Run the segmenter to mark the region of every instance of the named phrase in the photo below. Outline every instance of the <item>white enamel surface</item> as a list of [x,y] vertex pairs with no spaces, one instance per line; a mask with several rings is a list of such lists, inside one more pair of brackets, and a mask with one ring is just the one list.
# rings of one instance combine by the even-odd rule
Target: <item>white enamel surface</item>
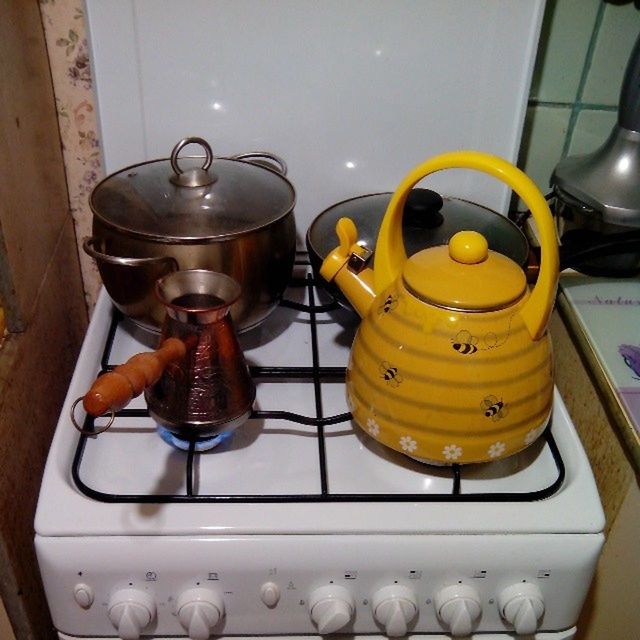
[[[230,440],[196,457],[194,490],[203,495],[300,496],[304,501],[291,504],[278,500],[272,504],[166,504],[104,503],[83,495],[75,486],[70,469],[79,438],[68,417],[71,403],[85,392],[99,371],[99,361],[111,316],[110,301],[103,291],[90,326],[47,461],[36,518],[36,531],[42,535],[188,535],[217,532],[236,533],[438,532],[459,533],[569,532],[596,533],[603,530],[604,518],[588,462],[560,397],[556,392],[552,429],[567,470],[562,488],[548,499],[525,503],[511,502],[465,503],[405,501],[397,502],[348,502],[348,495],[372,496],[409,494],[452,493],[451,470],[426,466],[379,445],[348,420],[324,427],[328,493],[346,496],[347,502],[305,503],[304,499],[321,493],[320,458],[316,428],[276,418],[252,419],[238,429]],[[94,491],[116,494],[185,494],[186,456],[161,442],[150,419],[119,417],[110,431],[87,440],[79,473],[81,481]],[[558,473],[548,447],[539,442],[505,462],[463,468],[461,487],[467,493],[539,491],[553,483]],[[308,416],[317,415],[312,381],[277,382],[258,380],[256,409],[289,410]],[[311,329],[307,321],[297,317],[280,336],[283,346],[305,363],[310,357]],[[326,326],[327,333],[338,332],[341,339],[324,341],[319,361],[345,366],[353,327]],[[343,383],[335,379],[321,383],[322,416],[334,416],[347,412]],[[281,356],[271,342],[243,336],[248,361],[265,366]],[[149,347],[130,326],[117,334],[113,353],[124,358]]]
[[[318,634],[309,612],[316,589],[338,587],[352,596],[353,617],[343,633],[382,633],[372,607],[374,594],[386,585],[395,584],[408,588],[415,594],[416,616],[409,624],[410,633],[446,634],[446,629],[436,615],[437,595],[446,586],[460,583],[477,592],[483,610],[474,632],[505,633],[513,629],[501,616],[497,597],[508,586],[525,580],[538,586],[547,605],[540,629],[546,632],[573,627],[578,616],[592,576],[602,541],[598,535],[514,535],[502,536],[420,535],[216,536],[96,537],[80,541],[76,538],[36,538],[36,546],[47,596],[56,628],[71,635],[114,635],[107,615],[109,595],[124,585],[146,592],[155,602],[157,622],[150,627],[152,636],[185,636],[182,626],[175,615],[176,598],[187,588],[207,588],[219,592],[224,603],[225,615],[215,629],[215,636],[244,636],[278,634]],[[73,588],[79,571],[96,588],[96,603],[88,610],[81,609],[73,600]],[[282,596],[276,608],[266,608],[260,597],[260,585],[266,578],[280,585]]]
[[[87,12],[105,165],[108,173],[141,161],[169,156],[173,144],[188,134],[208,138],[218,156],[267,149],[285,158],[298,194],[296,213],[299,234],[303,234],[314,217],[327,206],[354,195],[392,190],[414,165],[435,153],[472,147],[516,160],[544,4],[543,0],[500,0],[350,1],[281,0],[277,2],[242,0],[192,0],[187,4],[165,0],[87,0]],[[471,199],[504,212],[508,203],[509,191],[498,183],[473,174],[443,173],[428,183],[444,193]]]

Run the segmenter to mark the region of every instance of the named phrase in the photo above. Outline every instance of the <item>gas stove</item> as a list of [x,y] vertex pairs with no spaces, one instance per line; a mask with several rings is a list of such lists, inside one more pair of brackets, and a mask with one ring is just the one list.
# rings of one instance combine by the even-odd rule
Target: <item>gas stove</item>
[[[304,254],[299,255],[291,285],[280,307],[262,325],[239,338],[258,389],[253,416],[214,449],[200,452],[195,440],[180,451],[161,438],[140,397],[118,413],[111,428],[97,435],[79,435],[68,416],[72,405],[99,374],[156,345],[157,339],[115,312],[104,290],[93,316],[49,454],[36,517],[36,546],[50,609],[60,638],[206,638],[219,635],[278,636],[324,635],[335,632],[371,636],[423,635],[431,639],[481,634],[485,639],[537,632],[536,638],[571,638],[603,541],[604,518],[588,461],[560,396],[556,392],[552,421],[539,441],[514,457],[483,465],[429,467],[379,444],[351,422],[344,391],[344,372],[358,319],[316,288]],[[84,429],[100,428],[101,420],[85,419]]]

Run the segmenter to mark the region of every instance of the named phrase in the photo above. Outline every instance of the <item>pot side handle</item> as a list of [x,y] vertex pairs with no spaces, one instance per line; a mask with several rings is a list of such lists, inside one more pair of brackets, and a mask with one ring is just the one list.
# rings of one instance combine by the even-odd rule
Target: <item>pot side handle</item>
[[154,264],[168,263],[172,270],[177,271],[179,267],[176,259],[170,256],[164,256],[137,258],[114,256],[99,250],[94,247],[99,243],[99,239],[94,236],[84,238],[83,243],[83,250],[97,262],[107,263],[113,265],[132,267],[142,267]]
[[287,175],[288,168],[286,162],[280,157],[272,153],[265,151],[256,151],[235,155],[229,158],[233,160],[246,161],[275,171],[283,176]]
[[376,292],[382,291],[400,276],[404,263],[407,259],[402,236],[402,216],[405,202],[412,188],[421,180],[431,174],[446,169],[470,169],[482,172],[496,178],[511,187],[525,203],[531,212],[540,236],[541,252],[541,263],[537,282],[520,313],[533,340],[538,340],[545,332],[555,299],[559,274],[559,254],[555,228],[550,210],[544,197],[533,181],[519,169],[505,160],[494,155],[471,150],[465,150],[446,153],[432,158],[416,166],[403,180],[393,195],[384,216],[379,232],[375,250],[374,282]]

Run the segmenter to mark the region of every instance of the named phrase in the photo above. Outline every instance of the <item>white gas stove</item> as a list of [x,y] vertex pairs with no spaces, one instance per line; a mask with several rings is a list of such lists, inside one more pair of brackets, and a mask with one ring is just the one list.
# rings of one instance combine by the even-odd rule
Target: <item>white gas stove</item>
[[344,370],[358,319],[317,292],[301,254],[285,301],[263,325],[240,338],[258,388],[254,417],[211,451],[177,450],[160,438],[141,397],[119,413],[112,428],[96,436],[79,435],[68,417],[71,406],[100,372],[154,346],[152,337],[117,315],[103,291],[91,323],[53,441],[43,481],[36,519],[36,546],[51,613],[60,638],[204,638],[218,636],[301,636],[336,632],[366,636],[424,635],[429,638],[446,638],[478,633],[484,640],[536,632],[535,638],[571,638],[603,541],[604,517],[588,462],[560,397],[556,394],[552,422],[542,439],[519,454],[501,462],[460,467],[430,467],[381,446],[351,423],[344,394]]
[[[536,630],[538,640],[571,638],[603,541],[604,518],[588,462],[560,397],[556,395],[552,424],[540,441],[513,458],[484,466],[432,468],[380,446],[351,423],[344,392],[344,370],[358,319],[328,305],[310,283],[302,254],[287,300],[262,326],[240,338],[257,385],[256,414],[227,440],[209,452],[179,451],[161,440],[140,398],[120,413],[111,429],[96,436],[80,436],[71,423],[68,411],[101,371],[155,345],[131,323],[115,316],[104,291],[97,305],[50,451],[36,518],[36,545],[49,605],[61,639],[103,638],[312,637],[334,632],[370,638],[409,634],[431,640],[469,634],[493,640]],[[134,163],[166,156],[175,142],[188,134],[211,139],[216,156],[266,148],[286,158],[297,193],[296,220],[301,237],[319,211],[346,198],[393,189],[413,164],[441,151],[472,147],[516,159],[544,5],[543,0],[465,2],[457,0],[351,2],[196,0],[186,3],[169,0],[86,1],[104,168],[109,173]],[[429,184],[443,193],[471,199],[504,212],[511,193],[502,185],[448,171]]]

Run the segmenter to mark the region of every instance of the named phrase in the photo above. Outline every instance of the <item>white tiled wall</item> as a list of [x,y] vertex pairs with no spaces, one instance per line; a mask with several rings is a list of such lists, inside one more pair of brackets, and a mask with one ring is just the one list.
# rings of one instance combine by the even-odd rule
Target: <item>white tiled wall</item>
[[635,2],[595,0],[547,0],[545,15],[532,86],[519,164],[536,181],[543,192],[549,192],[549,179],[556,164],[565,155],[587,153],[602,145],[617,119],[617,107],[622,79],[631,50],[640,30],[640,11]]

